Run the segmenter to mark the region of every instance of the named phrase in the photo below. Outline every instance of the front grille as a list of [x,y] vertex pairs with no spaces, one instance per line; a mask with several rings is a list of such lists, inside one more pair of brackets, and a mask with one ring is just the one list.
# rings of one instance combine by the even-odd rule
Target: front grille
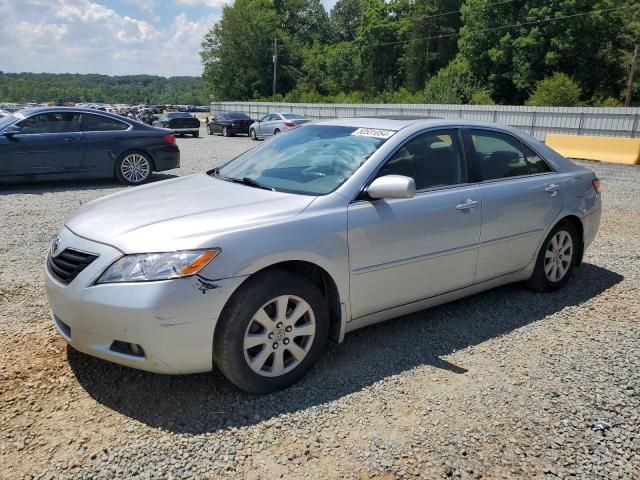
[[98,257],[94,255],[67,248],[56,257],[49,255],[47,259],[47,265],[50,272],[57,280],[66,285],[68,284],[82,271]]

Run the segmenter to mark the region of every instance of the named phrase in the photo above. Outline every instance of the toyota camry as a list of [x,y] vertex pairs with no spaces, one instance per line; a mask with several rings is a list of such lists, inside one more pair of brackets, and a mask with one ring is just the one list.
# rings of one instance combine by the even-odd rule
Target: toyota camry
[[357,118],[307,124],[274,137],[221,166],[203,173],[133,188],[88,203],[71,216],[53,240],[46,262],[46,285],[53,320],[60,334],[77,350],[130,367],[170,374],[210,371],[216,366],[234,385],[251,392],[267,392],[286,387],[301,378],[315,363],[329,338],[340,343],[349,331],[509,283],[523,282],[536,291],[549,292],[562,287],[570,278],[599,227],[601,208],[600,184],[593,172],[566,159],[542,143],[514,129],[493,124],[437,120],[401,120]]

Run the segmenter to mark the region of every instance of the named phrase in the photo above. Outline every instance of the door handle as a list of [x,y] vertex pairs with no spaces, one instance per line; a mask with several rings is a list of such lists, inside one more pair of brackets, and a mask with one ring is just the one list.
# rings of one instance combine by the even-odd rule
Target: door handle
[[551,183],[545,188],[545,192],[546,192],[550,193],[552,197],[556,195],[558,190],[560,189],[560,186],[557,184]]
[[480,204],[480,202],[468,198],[468,199],[465,200],[460,204],[456,206],[456,209],[461,210],[466,210],[478,207]]

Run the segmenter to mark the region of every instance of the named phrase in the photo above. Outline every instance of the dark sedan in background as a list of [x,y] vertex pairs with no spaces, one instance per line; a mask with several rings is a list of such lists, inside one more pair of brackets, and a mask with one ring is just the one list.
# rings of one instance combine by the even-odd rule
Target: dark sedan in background
[[153,172],[173,169],[180,166],[180,153],[172,131],[151,127],[121,116],[90,109],[56,107],[28,109],[13,113],[0,119],[0,182],[16,180],[89,178],[114,177],[123,183],[131,185],[141,184],[147,181]]
[[153,127],[166,128],[171,130],[178,135],[190,134],[194,137],[199,137],[200,120],[185,112],[166,112],[153,122]]
[[209,122],[207,126],[208,134],[211,135],[219,133],[226,137],[235,135],[239,133],[249,135],[250,126],[255,122],[247,114],[240,112],[229,112],[221,114],[216,120]]

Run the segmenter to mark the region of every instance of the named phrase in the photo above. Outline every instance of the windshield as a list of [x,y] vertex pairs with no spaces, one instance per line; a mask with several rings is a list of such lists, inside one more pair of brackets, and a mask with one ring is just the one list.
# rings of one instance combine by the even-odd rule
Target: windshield
[[12,114],[4,117],[0,118],[0,131],[3,131],[2,130],[16,121],[20,119],[19,118]]
[[253,149],[246,152],[219,169],[216,173],[222,178],[239,180],[248,179],[258,183],[262,186],[276,190],[311,195],[322,195],[332,192],[351,176],[394,132],[333,125],[307,125],[285,133],[281,134]]
[[302,120],[307,118],[301,115],[289,113],[283,113],[282,115],[285,119],[296,120]]

